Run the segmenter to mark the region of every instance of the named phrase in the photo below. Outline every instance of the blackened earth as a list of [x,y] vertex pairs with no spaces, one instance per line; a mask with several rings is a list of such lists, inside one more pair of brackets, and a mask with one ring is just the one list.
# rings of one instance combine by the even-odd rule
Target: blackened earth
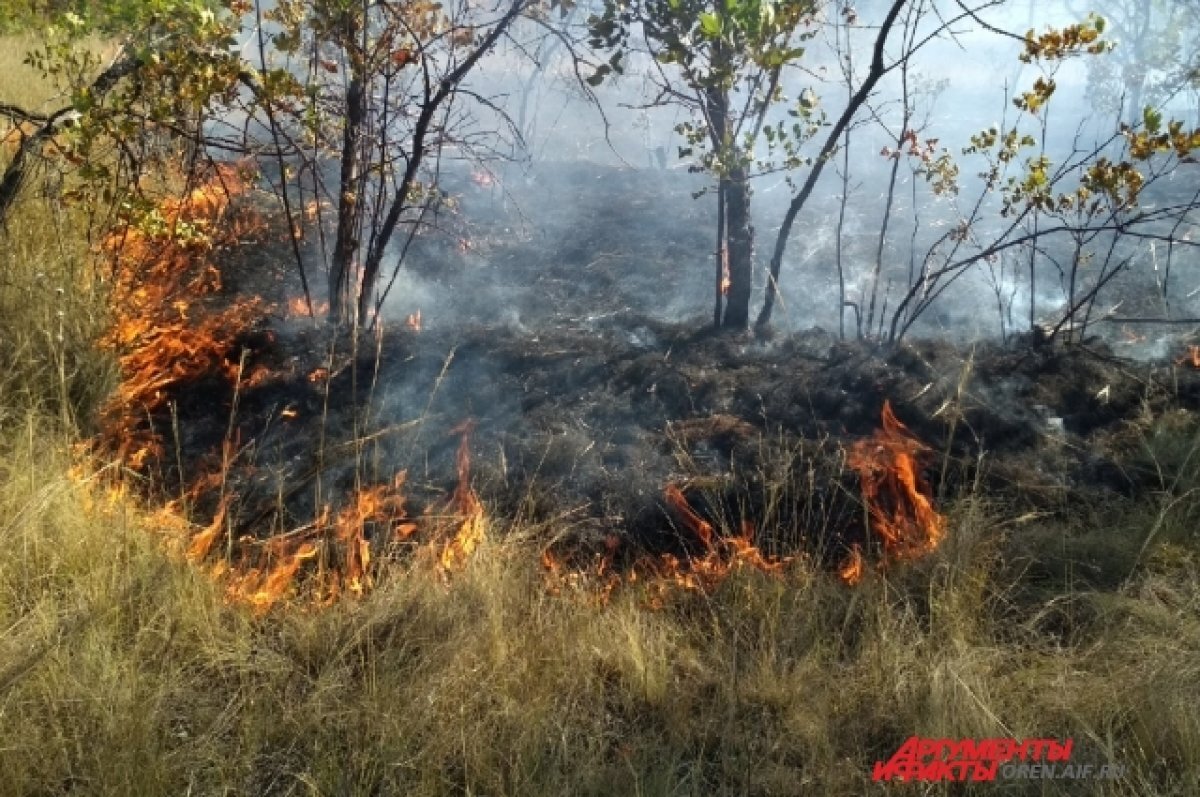
[[[382,483],[406,469],[415,512],[435,504],[455,484],[456,427],[469,417],[478,423],[471,443],[473,483],[494,517],[587,548],[618,535],[630,550],[684,551],[695,542],[662,498],[665,484],[682,484],[697,511],[730,530],[749,520],[768,550],[806,549],[837,559],[864,534],[858,479],[845,462],[847,446],[877,430],[885,399],[908,429],[929,447],[922,473],[940,503],[980,490],[1012,513],[1072,514],[1116,496],[1148,495],[1164,486],[1157,443],[1189,433],[1200,398],[1200,371],[1171,359],[1145,362],[1121,356],[1100,339],[1074,345],[1037,345],[1031,337],[972,344],[913,339],[888,348],[869,342],[844,341],[819,326],[766,338],[710,330],[713,270],[710,203],[687,196],[703,186],[686,174],[575,165],[560,167],[552,184],[512,177],[515,187],[474,191],[463,177],[461,208],[441,222],[444,233],[419,236],[389,298],[382,330],[334,340],[324,324],[275,313],[244,339],[248,373],[261,364],[273,373],[264,383],[234,390],[221,376],[179,387],[175,395],[185,483],[216,466],[223,439],[237,439],[240,453],[229,478],[237,499],[230,511],[239,533],[263,536],[310,522],[322,505],[343,503],[354,488]],[[253,291],[278,301],[297,292],[286,252],[230,252],[225,283],[231,293]],[[173,456],[156,469],[167,494],[177,491],[180,473]],[[425,329],[413,332],[402,320],[419,307]],[[211,494],[198,502],[200,511],[216,502]],[[311,379],[323,367],[331,377]]]

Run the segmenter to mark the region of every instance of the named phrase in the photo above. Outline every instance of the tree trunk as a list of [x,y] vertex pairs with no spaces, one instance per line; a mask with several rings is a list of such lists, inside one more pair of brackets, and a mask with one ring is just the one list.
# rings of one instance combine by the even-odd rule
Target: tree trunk
[[[725,295],[724,312],[720,325],[728,329],[746,329],[749,324],[749,306],[752,284],[753,237],[754,232],[750,216],[750,190],[745,166],[738,165],[721,175],[718,228],[723,229],[729,273],[728,289]],[[723,161],[739,163],[741,154],[729,134],[729,114],[730,100],[728,91],[720,86],[707,89],[705,98],[709,129],[713,147]]]
[[713,324],[714,329],[721,327],[723,317],[726,286],[725,282],[728,270],[728,243],[726,237],[726,224],[725,205],[728,181],[722,178],[719,182],[717,196],[718,203],[717,212],[717,228],[715,258],[714,303]]
[[329,320],[331,324],[341,323],[345,314],[353,314],[356,297],[351,295],[350,282],[354,258],[360,243],[360,178],[361,170],[360,145],[365,122],[367,101],[363,76],[363,67],[353,50],[357,45],[358,25],[351,11],[346,22],[345,45],[350,65],[350,78],[345,101],[346,116],[340,160],[339,188],[336,237],[329,273]]
[[866,77],[831,130],[800,191],[791,201],[776,239],[774,251],[770,263],[766,294],[756,324],[760,329],[769,326],[778,287],[782,262],[790,234],[797,215],[804,206],[812,192],[826,164],[836,150],[838,140],[879,81],[887,71],[884,61],[884,46],[899,13],[908,0],[892,0],[892,4],[877,34],[870,68]]
[[753,255],[754,233],[750,213],[750,190],[745,169],[740,167],[731,171],[727,185],[725,209],[726,213],[726,233],[728,244],[729,284],[722,326],[727,329],[745,330],[749,325],[750,302],[753,274]]

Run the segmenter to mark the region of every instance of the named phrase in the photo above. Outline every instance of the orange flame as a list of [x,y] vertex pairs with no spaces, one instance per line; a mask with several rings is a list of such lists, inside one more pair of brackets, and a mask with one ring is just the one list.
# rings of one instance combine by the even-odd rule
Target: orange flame
[[416,524],[408,521],[407,500],[402,491],[407,475],[404,470],[396,474],[392,483],[358,490],[350,502],[339,513],[334,525],[335,537],[342,547],[343,559],[339,580],[346,590],[359,597],[374,584],[369,570],[371,563],[371,545],[366,533],[369,523],[391,528],[390,535],[382,535],[385,540],[390,536],[397,540],[406,538],[416,531]]
[[679,487],[674,484],[668,484],[664,489],[664,498],[667,504],[679,514],[685,524],[700,540],[706,549],[711,550],[714,533],[712,525],[700,517],[691,507]]
[[[226,591],[227,596],[232,602],[247,603],[255,614],[263,615],[285,597],[296,576],[304,562],[317,556],[320,547],[311,542],[305,542],[293,550],[283,554],[278,564],[266,570],[255,567],[240,573],[228,573],[229,582]],[[218,567],[213,573],[218,576],[226,575],[223,567]]]
[[945,535],[945,518],[933,507],[931,487],[919,476],[917,458],[928,454],[930,449],[914,437],[895,416],[889,402],[885,400],[882,412],[882,427],[871,438],[856,442],[848,451],[848,464],[859,473],[864,499],[874,532],[882,539],[886,555],[900,560],[918,558],[935,549]]
[[126,223],[104,239],[103,249],[115,259],[111,301],[115,320],[100,345],[116,352],[121,379],[117,389],[102,409],[101,447],[132,470],[142,471],[163,453],[157,434],[144,428],[142,420],[165,407],[171,386],[223,370],[229,378],[240,378],[239,368],[230,362],[237,337],[263,314],[259,300],[237,301],[217,310],[203,301],[221,288],[219,272],[208,258],[215,241],[232,242],[247,234],[259,220],[243,213],[227,224],[218,224],[233,197],[247,190],[234,169],[222,166],[211,179],[182,198],[161,201],[150,224]]
[[485,537],[486,519],[482,504],[470,485],[470,439],[476,425],[473,420],[467,420],[451,432],[461,435],[456,461],[458,479],[455,491],[450,499],[450,511],[462,517],[455,536],[444,546],[439,557],[439,564],[444,574],[461,568]]
[[224,529],[226,515],[228,510],[230,495],[223,496],[211,524],[193,537],[187,551],[187,558],[194,562],[204,559],[207,555],[216,539]]
[[839,569],[839,575],[843,582],[850,586],[854,586],[860,582],[864,574],[864,563],[859,544],[855,544],[851,549],[850,553],[847,558]]
[[420,332],[422,329],[422,319],[421,310],[417,309],[414,313],[408,315],[406,319],[406,326],[411,330],[415,332]]
[[1189,345],[1188,350],[1188,354],[1176,360],[1176,365],[1189,365],[1190,367],[1200,369],[1200,345]]
[[547,590],[556,596],[568,591],[585,594],[603,606],[620,586],[645,584],[647,602],[650,608],[662,608],[671,590],[707,593],[717,588],[736,570],[745,567],[774,576],[779,576],[796,557],[764,554],[754,541],[756,530],[753,522],[743,521],[737,534],[721,537],[717,536],[712,523],[703,519],[690,505],[679,486],[669,483],[664,489],[664,500],[703,545],[702,554],[682,558],[669,554],[643,558],[624,570],[618,570],[613,564],[620,545],[620,539],[612,535],[606,539],[605,552],[596,554],[590,563],[581,564],[562,558],[552,550],[543,551],[541,561]]
[[[309,303],[303,296],[292,297],[286,302],[285,315],[290,318],[310,318]],[[329,310],[329,302],[321,300],[313,300],[311,304],[312,308],[311,316],[321,317],[327,314]]]

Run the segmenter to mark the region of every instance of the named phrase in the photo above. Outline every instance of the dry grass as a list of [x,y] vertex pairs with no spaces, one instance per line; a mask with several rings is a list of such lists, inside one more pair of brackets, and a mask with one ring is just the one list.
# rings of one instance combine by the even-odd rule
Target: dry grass
[[[927,561],[845,588],[829,573],[798,564],[782,579],[740,572],[711,596],[682,595],[657,611],[629,589],[609,604],[545,593],[530,542],[486,543],[463,574],[444,587],[423,569],[394,569],[372,595],[318,612],[287,609],[258,620],[226,603],[212,580],[168,554],[152,514],[68,473],[78,428],[108,384],[109,364],[89,346],[102,319],[101,295],[92,289],[79,221],[36,197],[24,205],[0,241],[0,757],[0,795],[57,794],[755,795],[917,793],[911,788],[871,784],[871,767],[909,736],[1074,736],[1079,761],[1128,764],[1127,777],[1113,782],[1041,781],[979,786],[980,794],[1188,795],[1200,793],[1200,550],[1195,530],[1195,432],[1181,454],[1178,434],[1148,438],[1145,455],[1186,474],[1152,504],[1106,507],[1090,522],[1015,521],[979,496],[953,506],[948,543]],[[971,793],[970,789],[935,788],[922,793]]]
[[[991,508],[971,500],[957,506],[950,543],[927,563],[846,590],[829,574],[799,566],[781,580],[746,571],[709,596],[682,595],[663,610],[651,611],[633,590],[608,605],[545,593],[530,547],[493,542],[446,588],[424,569],[395,570],[370,597],[318,612],[285,610],[258,621],[227,605],[210,579],[166,555],[151,519],[124,499],[108,500],[99,488],[67,479],[62,443],[31,422],[11,443],[0,478],[0,703],[0,793],[175,794],[857,794],[871,791],[871,767],[909,736],[1075,736],[1078,760],[1129,764],[1125,781],[1088,784],[1090,794],[1191,795],[1200,785],[1200,587],[1195,549],[1176,543],[1157,550],[1125,591],[1090,589],[1081,576],[1048,573],[1059,562],[1088,563],[1091,543],[1061,527],[1021,530],[1032,539],[1058,536],[1060,551],[1047,556],[1038,595],[1029,594]],[[1016,784],[1006,793],[1079,794],[1074,782]],[[1132,514],[1112,532],[1145,530]]]

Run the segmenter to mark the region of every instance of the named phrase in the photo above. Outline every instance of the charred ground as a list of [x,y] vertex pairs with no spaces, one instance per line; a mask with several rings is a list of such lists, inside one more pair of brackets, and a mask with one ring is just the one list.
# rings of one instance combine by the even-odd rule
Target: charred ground
[[[473,483],[496,516],[554,527],[546,542],[562,549],[598,550],[617,541],[624,551],[687,552],[696,540],[662,496],[665,484],[681,484],[700,515],[729,531],[751,522],[765,551],[810,550],[834,563],[866,535],[856,475],[846,467],[846,447],[876,430],[885,399],[908,428],[931,447],[922,472],[942,501],[979,490],[1006,503],[1009,512],[1077,515],[1098,512],[1108,497],[1144,495],[1163,487],[1161,471],[1144,444],[1148,435],[1173,435],[1189,426],[1200,399],[1200,371],[1181,361],[1133,361],[1097,338],[1075,346],[1037,345],[1031,338],[967,345],[915,339],[889,349],[864,341],[841,341],[819,327],[764,339],[712,333],[700,313],[679,321],[681,307],[703,308],[712,261],[699,202],[679,204],[678,188],[689,176],[575,164],[550,188],[531,180],[467,193],[436,232],[418,238],[380,326],[356,339],[332,342],[323,324],[279,310],[263,317],[231,347],[225,370],[268,375],[255,381],[214,375],[179,382],[147,423],[178,438],[148,470],[167,496],[182,491],[200,475],[222,468],[221,493],[234,495],[229,518],[238,535],[264,536],[311,522],[323,505],[340,503],[352,490],[409,472],[407,489],[417,506],[431,507],[455,485],[457,429],[464,419],[475,419]],[[285,254],[266,246],[221,257],[225,298],[254,293],[279,309],[298,294]],[[674,208],[677,234],[663,237],[646,218]],[[214,512],[218,499],[212,482],[194,501],[200,514]],[[420,332],[402,322],[403,314],[421,309],[426,323]],[[231,440],[238,453],[221,456]]]

